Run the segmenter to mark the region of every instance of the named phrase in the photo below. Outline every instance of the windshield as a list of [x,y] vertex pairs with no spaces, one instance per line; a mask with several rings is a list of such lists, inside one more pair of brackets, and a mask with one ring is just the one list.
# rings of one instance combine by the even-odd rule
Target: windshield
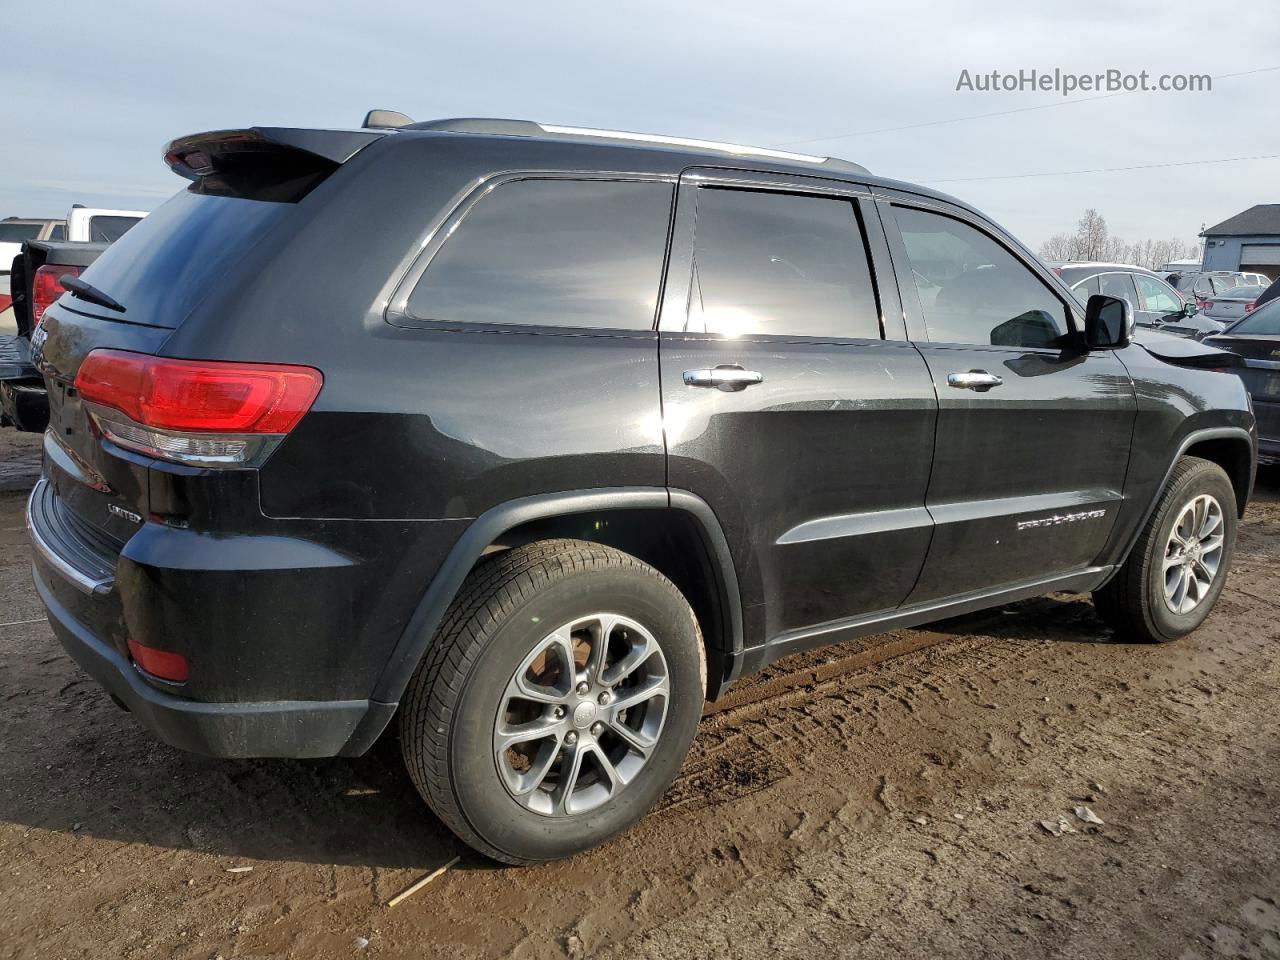
[[1280,336],[1280,300],[1269,302],[1247,317],[1233,325],[1227,332],[1234,335],[1273,336]]
[[18,223],[8,223],[0,222],[0,242],[10,242],[17,243],[38,237],[42,224]]

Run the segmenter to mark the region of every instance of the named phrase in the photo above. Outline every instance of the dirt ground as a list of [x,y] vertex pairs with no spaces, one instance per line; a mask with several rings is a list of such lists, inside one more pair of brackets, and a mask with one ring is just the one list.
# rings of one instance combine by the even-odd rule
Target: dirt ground
[[[60,651],[30,585],[21,505],[38,463],[35,444],[6,430],[0,450],[0,586],[0,958],[402,957],[1053,957],[1146,958],[1280,957],[1280,472],[1264,473],[1244,526],[1227,591],[1204,628],[1177,644],[1150,648],[1111,643],[1087,599],[1059,596],[820,651],[781,663],[709,710],[683,772],[659,808],[629,834],[590,854],[538,868],[501,868],[464,851],[420,804],[389,737],[364,759],[324,761],[217,761],[186,755],[153,741]],[[461,862],[412,898],[388,910],[387,899],[459,853]],[[1070,829],[1055,837],[1040,824],[1061,819]],[[1087,807],[1103,824],[1085,823],[1074,810]]]

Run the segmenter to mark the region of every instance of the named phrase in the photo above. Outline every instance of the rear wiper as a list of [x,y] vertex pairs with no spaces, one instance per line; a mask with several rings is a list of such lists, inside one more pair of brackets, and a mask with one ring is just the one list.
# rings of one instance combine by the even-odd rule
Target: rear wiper
[[122,313],[126,312],[126,308],[116,300],[87,282],[72,274],[68,273],[59,277],[59,282],[72,296],[107,308]]

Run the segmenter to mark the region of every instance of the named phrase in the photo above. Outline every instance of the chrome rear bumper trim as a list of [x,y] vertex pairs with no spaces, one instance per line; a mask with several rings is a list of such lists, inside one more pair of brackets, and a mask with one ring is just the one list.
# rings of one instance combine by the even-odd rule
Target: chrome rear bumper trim
[[55,571],[75,587],[85,593],[92,595],[106,595],[114,588],[114,577],[97,577],[83,572],[62,556],[56,550],[40,533],[33,519],[33,506],[49,484],[47,480],[41,479],[34,487],[28,501],[26,516],[26,527],[32,547]]

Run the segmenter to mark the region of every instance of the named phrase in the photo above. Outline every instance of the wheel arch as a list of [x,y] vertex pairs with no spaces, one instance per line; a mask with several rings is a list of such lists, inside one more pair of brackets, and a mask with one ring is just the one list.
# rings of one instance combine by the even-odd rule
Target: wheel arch
[[1126,534],[1114,558],[1113,577],[1131,553],[1160,501],[1161,496],[1180,460],[1186,456],[1197,456],[1215,463],[1222,467],[1228,476],[1236,493],[1238,517],[1242,517],[1253,486],[1256,441],[1248,429],[1235,426],[1220,426],[1193,430],[1183,437],[1167,464],[1159,483],[1154,488],[1150,500],[1143,509],[1139,521]]
[[432,579],[405,627],[371,695],[378,702],[398,702],[447,610],[473,568],[486,554],[541,539],[568,537],[617,547],[658,569],[682,590],[698,617],[707,651],[708,697],[714,699],[719,693],[729,667],[743,647],[741,604],[735,569],[724,532],[710,507],[695,494],[664,488],[635,487],[585,490],[520,498],[494,507],[480,515],[468,526]]
[[1237,517],[1242,519],[1252,491],[1254,479],[1255,452],[1252,438],[1244,429],[1226,428],[1222,430],[1205,430],[1194,433],[1183,444],[1164,478],[1167,484],[1169,474],[1183,456],[1193,456],[1213,462],[1222,468],[1230,480],[1235,493],[1237,506]]

